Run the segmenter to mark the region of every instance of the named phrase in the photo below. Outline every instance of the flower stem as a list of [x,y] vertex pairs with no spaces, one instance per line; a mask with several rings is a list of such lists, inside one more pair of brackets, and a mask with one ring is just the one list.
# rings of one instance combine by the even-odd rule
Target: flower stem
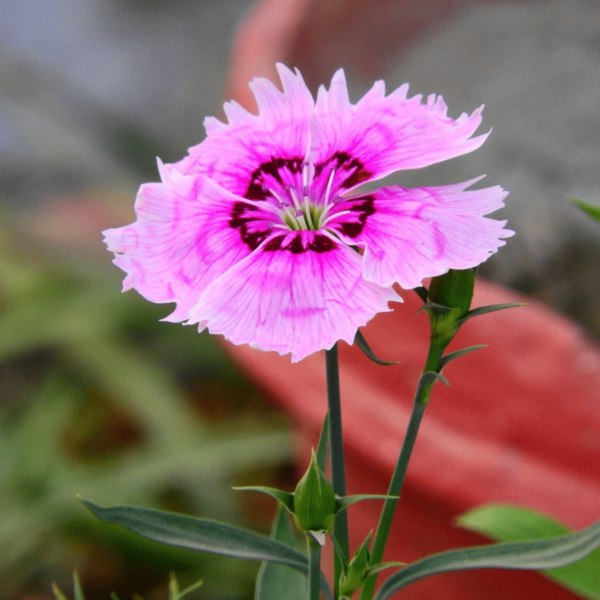
[[321,546],[309,531],[306,535],[308,544],[309,554],[309,589],[308,600],[320,600],[320,568]]
[[[337,496],[342,497],[346,495],[346,484],[343,442],[341,409],[339,375],[338,348],[336,343],[331,349],[325,351],[327,387],[327,393],[330,418],[329,436],[330,444],[330,456],[331,476],[334,492]],[[333,534],[344,555],[344,560],[347,564],[349,558],[349,549],[347,511],[341,511],[335,518],[335,524]],[[338,588],[342,570],[342,565],[337,556],[334,562],[334,594],[337,599]]]
[[[413,403],[413,407],[399,457],[391,480],[387,494],[391,496],[399,497],[402,489],[408,466],[416,440],[419,429],[435,380],[431,380],[429,384],[419,385]],[[398,502],[398,498],[385,500],[371,553],[370,565],[377,565],[382,561],[385,548]],[[440,367],[440,361],[447,344],[435,343],[432,340],[423,373],[432,371],[437,373]],[[372,575],[365,581],[358,600],[368,600],[372,598],[377,578],[377,575]]]

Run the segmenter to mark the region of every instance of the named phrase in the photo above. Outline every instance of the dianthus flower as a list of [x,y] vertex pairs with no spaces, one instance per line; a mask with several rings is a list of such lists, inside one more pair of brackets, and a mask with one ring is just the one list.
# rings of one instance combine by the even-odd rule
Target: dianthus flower
[[159,167],[162,182],[141,185],[135,204],[137,219],[132,225],[104,231],[108,248],[116,254],[114,262],[127,273],[123,290],[133,288],[153,303],[177,302],[176,310],[164,320],[197,325],[236,343],[291,354],[294,362],[341,339],[352,343],[357,329],[379,312],[389,311],[388,301],[402,301],[392,286],[395,282],[407,290],[421,285],[423,278],[476,266],[487,259],[513,233],[503,228],[506,222],[483,217],[501,207],[506,193],[500,186],[466,191],[476,180],[454,185],[409,189],[398,186],[383,187],[374,192],[357,192],[357,187],[403,169],[416,169],[473,151],[483,144],[488,134],[471,137],[481,123],[481,109],[451,120],[442,97],[407,97],[408,85],[403,85],[386,97],[384,83],[380,80],[354,105],[350,102],[343,69],[336,72],[328,90],[321,86],[315,102],[299,72],[277,65],[283,92],[267,79],[256,79],[250,84],[260,110],[256,116],[232,101],[224,104],[228,124],[211,117],[204,119],[207,137],[180,162]]

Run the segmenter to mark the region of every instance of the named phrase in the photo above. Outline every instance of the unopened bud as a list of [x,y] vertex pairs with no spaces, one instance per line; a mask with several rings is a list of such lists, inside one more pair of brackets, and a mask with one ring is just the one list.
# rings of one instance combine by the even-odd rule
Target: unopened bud
[[295,521],[300,531],[321,531],[330,532],[333,528],[336,509],[336,500],[332,485],[320,469],[313,450],[311,462],[306,472],[296,487],[293,503]]

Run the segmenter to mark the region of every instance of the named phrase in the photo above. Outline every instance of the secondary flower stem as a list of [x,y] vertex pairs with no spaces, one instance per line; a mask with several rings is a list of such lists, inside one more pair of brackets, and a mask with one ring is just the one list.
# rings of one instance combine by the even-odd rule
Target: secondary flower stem
[[309,550],[309,589],[308,600],[320,600],[320,568],[321,546],[310,532],[306,534]]
[[[339,375],[338,348],[336,343],[330,350],[325,350],[328,406],[330,417],[329,435],[331,476],[334,492],[338,496],[342,497],[346,495],[346,484],[343,442],[341,409]],[[344,554],[345,561],[349,561],[349,549],[347,511],[341,511],[335,518],[334,534],[337,541]],[[341,564],[339,560],[334,560],[334,591],[337,592],[341,574]]]
[[[408,466],[416,440],[419,429],[435,380],[418,388],[414,400],[413,407],[399,457],[391,480],[387,494],[391,496],[399,497],[402,489]],[[377,565],[382,561],[385,548],[398,502],[398,498],[385,500],[371,553],[370,565]],[[448,343],[438,344],[431,342],[423,374],[432,371],[438,373],[441,358]],[[370,600],[373,596],[377,575],[372,575],[365,581],[358,600]]]

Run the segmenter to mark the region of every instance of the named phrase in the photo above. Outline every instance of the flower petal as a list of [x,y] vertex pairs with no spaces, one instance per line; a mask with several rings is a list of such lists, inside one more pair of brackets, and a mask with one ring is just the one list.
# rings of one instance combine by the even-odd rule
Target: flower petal
[[169,165],[169,169],[188,174],[203,173],[231,192],[248,199],[261,200],[266,198],[263,185],[282,195],[286,185],[302,186],[302,163],[307,156],[310,140],[310,121],[314,105],[314,101],[299,72],[294,73],[279,63],[277,67],[283,87],[283,93],[267,79],[257,78],[250,84],[259,108],[259,114],[255,115],[247,111],[235,102],[227,102],[224,107],[229,123],[225,124],[212,118],[205,121],[208,136],[202,143],[189,149],[189,155],[180,162]]
[[209,331],[214,334],[222,334],[234,344],[244,344],[285,354],[291,352],[293,361],[297,361],[318,350],[332,347],[340,338],[351,344],[357,329],[379,312],[389,312],[388,301],[402,301],[394,290],[364,280],[362,276],[362,257],[324,232],[298,231],[275,235],[247,258],[225,273],[210,285],[190,314],[189,323],[208,324]]
[[127,273],[123,290],[134,288],[149,301],[160,303],[177,302],[177,309],[166,320],[176,322],[186,319],[190,308],[196,304],[204,291],[211,282],[248,255],[271,234],[269,226],[269,213],[264,214],[255,206],[228,192],[204,176],[184,176],[161,168],[164,182],[141,185],[136,201],[137,220],[133,224],[104,232],[108,249],[116,253],[114,263]]
[[410,289],[421,285],[424,278],[443,274],[449,269],[464,269],[477,266],[506,243],[502,239],[515,233],[502,227],[507,223],[483,217],[503,206],[503,200],[508,194],[499,186],[477,190],[465,190],[479,179],[448,186],[408,189],[396,186],[382,188],[372,193],[356,197],[337,205],[332,215],[340,214],[327,224],[347,243],[364,247],[364,278],[386,287],[398,282],[403,288]]
[[447,117],[447,107],[442,98],[431,94],[424,105],[419,95],[407,99],[408,84],[402,86],[385,98],[385,84],[379,80],[355,106],[350,103],[344,72],[340,69],[334,74],[329,91],[322,86],[319,90],[311,127],[311,162],[315,163],[319,187],[325,186],[332,168],[336,169],[332,193],[347,191],[366,181],[379,179],[397,170],[420,168],[473,151],[483,144],[488,134],[470,138],[481,122],[481,107],[469,115],[463,114],[456,120]]

